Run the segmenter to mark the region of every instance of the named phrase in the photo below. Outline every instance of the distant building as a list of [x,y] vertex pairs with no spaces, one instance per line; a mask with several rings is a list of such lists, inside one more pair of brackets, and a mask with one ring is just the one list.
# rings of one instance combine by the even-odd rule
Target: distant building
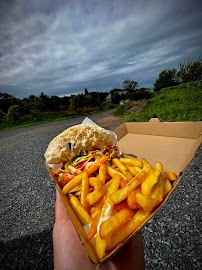
[[110,102],[112,97],[111,96],[111,92],[106,98],[105,100],[109,102]]
[[118,94],[121,98],[121,95],[124,100],[123,101],[126,99],[128,92],[129,91],[123,90],[118,90],[117,88],[117,91],[112,91],[114,90],[110,91],[109,95],[105,98],[105,102],[106,101],[110,102],[112,99],[112,97],[113,93]]

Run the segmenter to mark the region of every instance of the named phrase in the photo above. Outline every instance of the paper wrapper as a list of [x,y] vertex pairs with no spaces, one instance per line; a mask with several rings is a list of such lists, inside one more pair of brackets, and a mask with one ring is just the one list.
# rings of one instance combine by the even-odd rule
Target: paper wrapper
[[[109,254],[101,260],[99,262],[91,243],[86,241],[86,235],[82,225],[70,205],[66,195],[62,193],[62,189],[57,182],[57,178],[52,172],[50,167],[45,163],[51,177],[56,184],[57,189],[68,213],[71,219],[84,248],[89,258],[93,263],[98,264],[98,267],[117,253],[121,248],[125,246],[130,239],[147,224],[147,223],[163,206],[170,197],[173,192],[186,172],[186,168],[200,145],[202,140],[201,138],[202,122],[174,122],[162,123],[157,119],[152,119],[147,123],[124,123],[115,130],[116,134],[113,131],[114,137],[114,145],[117,145],[117,137],[118,139],[118,144],[121,150],[128,155],[137,156],[138,159],[145,157],[151,165],[160,160],[164,166],[165,170],[174,171],[179,175],[178,179],[174,182],[172,190],[167,195],[164,200],[146,220],[122,243],[121,243]],[[85,124],[92,124],[96,125],[93,121],[86,117],[82,123]]]
[[[99,126],[97,124],[87,117],[86,117],[81,124],[89,124]],[[108,130],[113,136],[113,147],[117,145],[117,136],[113,131],[109,130]]]

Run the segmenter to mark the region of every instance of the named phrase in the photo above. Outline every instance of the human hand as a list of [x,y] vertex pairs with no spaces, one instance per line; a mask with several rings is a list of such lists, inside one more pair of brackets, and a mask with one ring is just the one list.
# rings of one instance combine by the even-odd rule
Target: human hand
[[[88,270],[92,270],[96,269],[96,265],[92,263],[87,256],[81,243],[76,231],[66,210],[60,197],[58,192],[56,192],[55,215],[55,222],[53,230],[53,238],[54,260],[54,270],[64,270],[66,269],[77,270],[83,269]],[[139,232],[133,238],[126,246],[121,249],[121,251],[112,258],[105,263],[99,269],[103,270],[108,269],[116,270],[120,269],[137,269],[139,270],[144,269],[144,253],[141,232]]]

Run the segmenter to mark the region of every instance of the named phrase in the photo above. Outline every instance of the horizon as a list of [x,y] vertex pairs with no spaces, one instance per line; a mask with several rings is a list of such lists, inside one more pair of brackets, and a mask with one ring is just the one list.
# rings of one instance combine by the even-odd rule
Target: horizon
[[[85,88],[84,91],[79,93],[70,93],[62,95],[47,95],[49,98],[53,96],[56,96],[60,98],[67,97],[71,97],[72,95],[76,95],[81,94],[85,95]],[[37,96],[35,97],[39,97],[41,94],[42,92],[45,96],[46,95],[42,90],[38,95],[31,94],[28,96],[21,98],[15,96],[15,94],[10,94],[6,92],[0,92],[0,94],[8,94],[13,96],[13,97],[21,100],[25,98],[29,98],[32,95]],[[94,91],[90,91],[87,89],[89,94],[92,93],[97,93],[95,92],[102,93],[106,93],[110,94],[110,92],[116,89],[116,90],[125,91],[126,91],[126,90],[119,88],[115,88],[113,89],[112,89],[108,91],[104,91],[100,92],[95,90]],[[143,89],[142,88],[147,89],[151,91],[152,93],[153,91],[153,89],[151,88],[146,88],[142,87],[140,88],[137,88],[133,91],[139,90]],[[1,100],[1,96],[0,98]]]
[[90,92],[96,91],[107,92],[116,88],[122,88],[122,82],[127,79],[137,81],[140,88],[152,88],[160,72],[165,69],[176,68],[183,62],[191,58],[196,59],[202,55],[202,2],[198,0],[184,0],[182,5],[182,1],[178,0],[162,1],[158,0],[148,1],[131,0],[107,1],[79,0],[75,2],[66,2],[59,0],[57,3],[49,0],[40,1],[36,0],[27,1],[21,0],[17,2],[2,0],[0,4],[0,87],[0,92],[10,94],[22,99],[31,95],[39,96],[41,92],[48,96],[64,96],[83,93],[85,88]]

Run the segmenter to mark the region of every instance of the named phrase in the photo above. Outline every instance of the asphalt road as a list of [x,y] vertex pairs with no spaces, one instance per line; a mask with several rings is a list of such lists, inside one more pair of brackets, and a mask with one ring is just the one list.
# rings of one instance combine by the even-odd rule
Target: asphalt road
[[[70,126],[81,123],[84,117],[80,117],[63,121],[24,128],[8,131],[0,132],[0,162],[1,166],[0,183],[0,269],[53,269],[52,230],[54,222],[55,187],[53,182],[50,178],[44,164],[44,153],[50,141],[57,135],[65,129]],[[201,176],[201,151],[198,151],[187,170],[187,174],[182,180],[172,196],[164,207],[142,231],[144,243],[146,269],[200,269],[202,260],[201,255],[200,235],[201,223],[201,216],[200,212],[201,208],[200,200],[201,190],[200,180]],[[113,130],[123,121],[113,121],[109,123],[103,120],[108,117],[109,112],[105,112],[100,114],[91,115],[90,118],[104,127]]]

